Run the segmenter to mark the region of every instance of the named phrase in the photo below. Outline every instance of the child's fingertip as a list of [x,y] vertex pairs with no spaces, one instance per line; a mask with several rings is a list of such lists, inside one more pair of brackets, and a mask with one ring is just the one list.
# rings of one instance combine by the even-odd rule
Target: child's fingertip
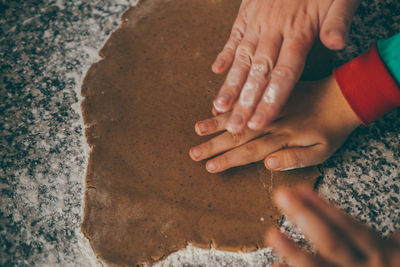
[[216,73],[220,73],[222,72],[225,65],[225,60],[219,57],[219,59],[218,57],[214,63],[213,62],[212,69],[215,74]]
[[199,124],[201,122],[198,122],[196,123],[194,128],[197,135],[202,136],[205,134],[202,134],[201,129],[200,131]]
[[275,241],[279,238],[278,234],[279,230],[276,228],[274,227],[270,229],[264,237],[264,243],[265,245],[270,247],[274,247]]
[[212,161],[208,161],[206,164],[206,167],[207,171],[211,172],[209,173],[213,173],[217,172],[218,168],[218,166],[216,162]]
[[288,210],[291,208],[292,200],[293,202],[292,197],[293,197],[292,192],[289,188],[285,187],[282,187],[277,189],[273,197],[274,202],[282,209],[284,210]]
[[197,124],[198,130],[201,136],[202,135],[203,135],[207,133],[208,131],[208,126],[206,122],[198,122]]

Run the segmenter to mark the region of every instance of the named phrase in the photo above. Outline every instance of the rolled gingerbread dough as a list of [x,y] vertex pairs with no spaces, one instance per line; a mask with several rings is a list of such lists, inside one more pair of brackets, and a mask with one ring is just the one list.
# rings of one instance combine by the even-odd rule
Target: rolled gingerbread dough
[[82,89],[84,100],[82,105],[88,143],[92,149],[87,172],[87,189],[85,195],[85,213],[82,229],[98,256],[111,265],[130,266],[157,261],[175,251],[185,248],[188,243],[204,248],[210,248],[211,244],[217,249],[233,251],[250,251],[264,246],[263,237],[267,229],[276,224],[280,216],[270,199],[271,192],[276,186],[284,184],[290,186],[300,182],[313,183],[318,173],[315,169],[304,169],[296,171],[270,174],[261,163],[233,169],[220,174],[210,174],[205,170],[204,163],[194,162],[188,156],[189,148],[206,140],[197,136],[193,128],[196,121],[210,117],[211,104],[224,78],[213,74],[210,69],[211,63],[226,41],[239,6],[240,0],[179,0],[174,1],[156,0],[142,0],[137,6],[130,9],[123,15],[121,28],[114,32],[101,51],[102,60],[92,65],[87,74]]

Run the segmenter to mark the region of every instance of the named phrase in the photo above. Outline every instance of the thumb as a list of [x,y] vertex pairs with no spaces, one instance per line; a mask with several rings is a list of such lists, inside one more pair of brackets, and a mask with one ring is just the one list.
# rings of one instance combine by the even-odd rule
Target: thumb
[[334,50],[339,50],[344,48],[346,44],[347,40],[352,19],[354,14],[358,7],[360,0],[335,0],[330,7],[326,16],[322,24],[320,32],[320,38],[324,45],[328,48]]
[[264,163],[266,167],[271,170],[275,170],[282,171],[288,170],[310,166],[316,165],[322,162],[327,159],[329,155],[324,148],[325,147],[321,144],[311,146],[307,147],[297,147],[284,149],[271,154],[265,159]]

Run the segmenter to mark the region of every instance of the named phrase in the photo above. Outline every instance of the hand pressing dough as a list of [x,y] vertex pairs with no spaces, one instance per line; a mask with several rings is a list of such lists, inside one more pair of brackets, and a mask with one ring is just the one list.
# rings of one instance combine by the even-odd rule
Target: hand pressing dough
[[226,41],[239,6],[239,0],[182,0],[176,1],[154,0],[144,0],[123,15],[121,28],[114,32],[101,51],[103,60],[92,65],[86,76],[81,92],[85,98],[82,105],[88,143],[92,149],[87,172],[87,189],[85,195],[85,213],[82,229],[98,256],[112,265],[129,266],[157,261],[175,251],[185,248],[188,243],[204,248],[210,248],[211,243],[217,249],[233,251],[250,251],[264,246],[263,237],[267,229],[276,224],[280,216],[270,199],[272,188],[284,184],[290,186],[300,182],[313,183],[318,173],[315,168],[270,174],[261,163],[233,169],[220,174],[209,174],[202,163],[192,161],[188,155],[189,148],[206,140],[195,135],[193,127],[196,121],[210,117],[211,104],[224,78],[213,74],[209,66]]

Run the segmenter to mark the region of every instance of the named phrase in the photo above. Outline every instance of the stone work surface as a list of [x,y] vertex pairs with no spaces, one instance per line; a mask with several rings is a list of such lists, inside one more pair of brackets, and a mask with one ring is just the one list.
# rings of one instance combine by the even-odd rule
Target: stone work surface
[[[118,27],[120,15],[136,0],[50,1],[12,1],[0,0],[0,7],[0,182],[0,266],[101,266],[81,231],[84,184],[88,155],[88,147],[84,138],[80,107],[80,84],[89,66],[99,59],[97,53],[112,31]],[[339,151],[319,168],[325,176],[319,186],[320,193],[348,212],[385,235],[400,227],[400,159],[400,110],[397,109],[369,126],[358,128]],[[349,45],[345,50],[337,54],[338,64],[347,61],[365,51],[376,39],[388,37],[400,31],[400,0],[363,0],[354,20]],[[268,249],[246,254],[203,250],[189,246],[187,250],[178,251],[159,264],[178,266],[267,266],[275,259]],[[285,221],[282,226],[301,242],[303,238]]]

